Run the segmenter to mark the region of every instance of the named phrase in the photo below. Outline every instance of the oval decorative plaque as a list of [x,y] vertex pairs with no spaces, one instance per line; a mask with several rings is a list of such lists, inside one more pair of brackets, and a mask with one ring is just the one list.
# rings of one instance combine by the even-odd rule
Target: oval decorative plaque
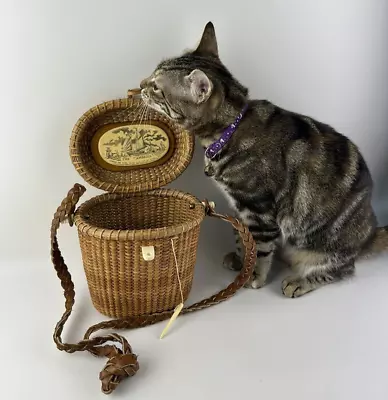
[[98,164],[106,169],[117,171],[138,168],[151,167],[165,162],[171,155],[173,151],[174,139],[169,130],[161,126],[161,123],[140,124],[132,123],[130,124],[112,124],[101,128],[97,131],[92,140],[92,153]]

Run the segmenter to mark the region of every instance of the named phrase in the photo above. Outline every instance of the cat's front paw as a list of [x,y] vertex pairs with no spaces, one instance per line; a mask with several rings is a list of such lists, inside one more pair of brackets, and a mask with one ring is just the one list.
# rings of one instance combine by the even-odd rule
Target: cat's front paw
[[307,293],[313,290],[313,286],[309,283],[307,279],[303,278],[299,278],[290,276],[290,277],[285,278],[282,283],[282,291],[285,296],[291,298],[296,298],[302,296]]
[[254,273],[251,278],[244,286],[245,288],[258,289],[264,286],[265,286],[266,281],[265,280],[263,277]]
[[231,252],[225,256],[223,262],[223,266],[228,269],[235,271],[240,271],[242,268],[242,261],[240,257],[234,252]]

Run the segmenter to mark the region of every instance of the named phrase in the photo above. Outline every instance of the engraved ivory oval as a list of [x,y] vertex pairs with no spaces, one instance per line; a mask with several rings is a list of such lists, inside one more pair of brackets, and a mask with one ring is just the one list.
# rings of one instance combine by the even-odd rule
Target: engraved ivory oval
[[110,129],[105,132],[100,136],[97,144],[98,152],[103,161],[111,166],[124,167],[137,167],[154,163],[162,159],[169,152],[170,146],[170,139],[167,133],[158,126],[154,125],[141,124],[141,125],[132,124],[130,125],[124,125]]

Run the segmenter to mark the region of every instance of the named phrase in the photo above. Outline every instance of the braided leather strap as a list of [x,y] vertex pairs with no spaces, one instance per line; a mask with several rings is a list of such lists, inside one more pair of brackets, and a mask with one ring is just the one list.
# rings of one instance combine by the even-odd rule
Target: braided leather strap
[[[75,184],[56,211],[51,225],[51,258],[64,292],[65,300],[65,311],[55,328],[53,338],[58,349],[70,353],[78,351],[87,351],[96,356],[106,356],[108,360],[100,375],[102,386],[102,391],[107,394],[111,393],[124,378],[132,376],[138,371],[139,365],[137,358],[128,342],[124,337],[114,333],[102,336],[90,337],[95,332],[102,329],[128,329],[148,326],[172,317],[173,311],[168,311],[144,316],[110,320],[94,325],[87,330],[82,340],[75,344],[63,343],[61,336],[66,322],[71,314],[75,299],[75,290],[70,274],[59,249],[57,235],[60,224],[68,220],[71,226],[76,205],[86,189],[81,185]],[[236,219],[215,213],[206,201],[206,214],[230,223],[239,234],[245,247],[245,256],[242,270],[229,286],[212,296],[183,309],[182,314],[198,311],[220,303],[230,298],[250,279],[256,259],[255,243],[248,229]]]

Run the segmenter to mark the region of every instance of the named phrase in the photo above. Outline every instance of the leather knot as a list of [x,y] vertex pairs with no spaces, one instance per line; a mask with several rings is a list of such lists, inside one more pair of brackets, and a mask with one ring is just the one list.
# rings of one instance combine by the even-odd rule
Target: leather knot
[[103,393],[108,394],[112,393],[113,391],[124,378],[129,377],[135,375],[139,368],[139,364],[137,360],[137,356],[132,353],[125,354],[119,353],[112,356],[107,362],[104,369],[100,372],[100,379],[102,383],[102,389]]

